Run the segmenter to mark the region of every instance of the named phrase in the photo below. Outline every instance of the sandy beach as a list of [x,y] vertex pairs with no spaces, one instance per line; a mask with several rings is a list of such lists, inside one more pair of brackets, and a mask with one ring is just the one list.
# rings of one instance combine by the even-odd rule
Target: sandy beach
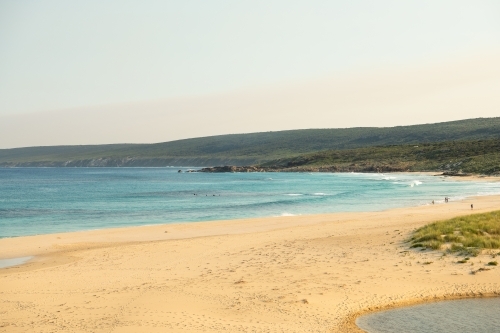
[[436,220],[471,214],[470,203],[474,203],[475,213],[500,209],[500,196],[485,196],[452,203],[395,209],[381,212],[346,213],[146,226],[0,239],[0,258],[35,256],[33,260],[21,266],[0,269],[0,332],[352,332],[361,331],[353,324],[356,316],[365,312],[419,302],[448,298],[500,295],[500,267],[472,275],[470,271],[484,266],[492,258],[485,254],[471,259],[469,264],[457,264],[454,256],[429,251],[409,250],[404,242],[414,229]]

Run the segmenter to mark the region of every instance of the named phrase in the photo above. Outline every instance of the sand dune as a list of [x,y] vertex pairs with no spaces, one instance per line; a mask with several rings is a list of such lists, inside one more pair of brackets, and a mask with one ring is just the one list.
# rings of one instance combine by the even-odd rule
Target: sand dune
[[470,271],[484,266],[490,257],[485,255],[470,259],[474,266],[455,264],[456,258],[433,252],[408,250],[402,242],[413,229],[434,220],[469,214],[472,201],[477,213],[500,208],[500,196],[491,196],[444,204],[366,213],[352,213],[283,217],[125,228],[13,238],[0,240],[0,253],[4,258],[37,254],[36,259],[24,266],[0,269],[0,332],[323,332],[356,332],[353,320],[357,314],[381,308],[441,298],[500,294],[500,268],[471,275]]

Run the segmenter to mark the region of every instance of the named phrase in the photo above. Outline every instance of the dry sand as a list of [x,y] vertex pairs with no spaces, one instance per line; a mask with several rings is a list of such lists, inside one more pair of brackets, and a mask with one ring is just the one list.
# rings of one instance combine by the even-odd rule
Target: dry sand
[[471,259],[469,264],[457,264],[454,256],[442,256],[437,252],[409,250],[403,242],[413,229],[435,220],[470,214],[470,204],[474,203],[475,213],[500,209],[500,196],[490,196],[443,204],[364,213],[349,213],[223,221],[113,229],[0,239],[0,256],[6,258],[36,255],[35,259],[23,266],[0,269],[0,332],[304,332],[355,332],[354,317],[362,312],[429,300],[454,297],[500,295],[500,267],[472,275],[470,271],[484,266],[491,258],[488,254]]

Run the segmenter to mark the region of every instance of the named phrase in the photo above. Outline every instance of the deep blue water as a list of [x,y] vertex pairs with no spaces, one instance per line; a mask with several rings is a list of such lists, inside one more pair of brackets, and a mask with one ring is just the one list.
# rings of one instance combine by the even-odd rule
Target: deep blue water
[[468,196],[500,193],[500,183],[454,181],[447,178],[422,175],[394,174],[362,174],[300,173],[230,173],[218,174],[196,173],[178,173],[175,168],[0,168],[0,237],[6,237],[135,225],[289,215],[335,212],[360,211],[374,211],[397,207],[422,205],[435,201],[441,203],[446,195],[455,201]]

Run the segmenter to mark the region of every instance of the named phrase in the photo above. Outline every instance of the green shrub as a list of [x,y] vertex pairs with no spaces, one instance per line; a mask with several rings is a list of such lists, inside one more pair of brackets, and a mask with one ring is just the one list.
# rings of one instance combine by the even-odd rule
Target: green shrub
[[484,249],[500,249],[500,210],[488,213],[470,215],[432,223],[416,230],[413,234],[410,240],[410,248],[421,247],[419,248],[437,250],[446,248],[447,252],[463,255],[469,255],[476,256]]

